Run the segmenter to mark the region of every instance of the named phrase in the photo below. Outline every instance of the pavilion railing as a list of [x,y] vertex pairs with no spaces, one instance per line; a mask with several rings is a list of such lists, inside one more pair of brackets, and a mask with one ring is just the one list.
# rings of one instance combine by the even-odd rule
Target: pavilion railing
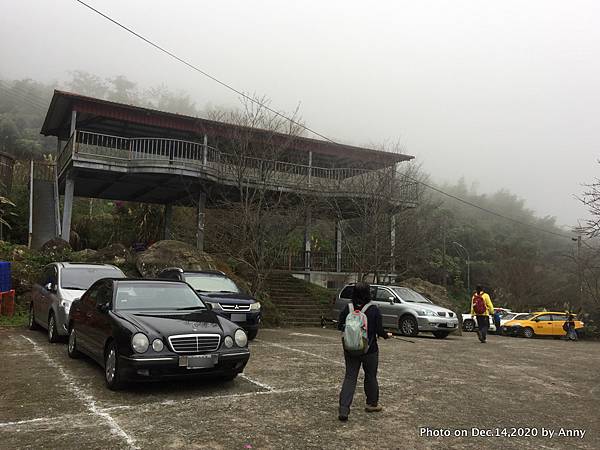
[[[225,152],[199,142],[159,138],[129,138],[79,130],[70,138],[57,157],[59,174],[71,159],[76,159],[80,156],[90,156],[113,160],[134,161],[152,161],[164,164],[183,164],[187,167],[205,171],[234,181],[241,180],[316,191],[339,192],[365,192],[369,186],[381,185],[392,179],[392,169],[371,170],[356,168],[328,168],[255,157]],[[401,200],[411,202],[417,202],[417,184],[408,180],[396,179],[395,191]]]

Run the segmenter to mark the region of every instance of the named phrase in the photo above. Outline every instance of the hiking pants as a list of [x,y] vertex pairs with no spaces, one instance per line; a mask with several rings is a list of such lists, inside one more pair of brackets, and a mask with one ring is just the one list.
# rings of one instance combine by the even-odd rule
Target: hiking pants
[[349,415],[350,409],[355,391],[358,376],[361,364],[364,372],[364,388],[367,404],[374,406],[378,404],[379,394],[379,388],[377,379],[378,359],[378,352],[357,356],[348,355],[345,351],[345,365],[346,369],[343,383],[339,398],[339,414],[345,416]]
[[480,341],[485,341],[487,337],[487,334],[489,326],[489,316],[485,315],[477,315],[476,318],[478,326],[479,331],[478,332]]

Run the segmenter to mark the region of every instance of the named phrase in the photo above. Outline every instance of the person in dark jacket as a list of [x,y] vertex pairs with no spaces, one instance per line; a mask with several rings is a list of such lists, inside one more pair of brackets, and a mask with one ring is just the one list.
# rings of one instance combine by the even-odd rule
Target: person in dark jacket
[[[378,359],[378,348],[377,337],[387,339],[393,335],[383,330],[382,317],[377,305],[371,304],[365,313],[367,320],[367,331],[368,349],[365,354],[356,356],[344,351],[345,363],[345,375],[339,398],[339,420],[347,421],[356,387],[357,379],[361,365],[364,372],[364,387],[367,403],[365,411],[370,412],[378,412],[383,409],[379,404],[379,388],[377,379]],[[361,310],[370,300],[370,284],[360,282],[354,286],[352,302],[354,310]],[[351,310],[347,307],[340,312],[338,323],[338,330],[343,331],[345,326],[346,318]]]

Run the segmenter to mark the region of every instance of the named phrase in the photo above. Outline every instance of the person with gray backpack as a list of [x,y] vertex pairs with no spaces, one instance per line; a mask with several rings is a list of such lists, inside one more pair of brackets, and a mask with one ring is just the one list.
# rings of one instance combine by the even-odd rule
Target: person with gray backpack
[[378,307],[370,301],[370,285],[361,281],[353,287],[352,302],[339,313],[338,328],[342,333],[346,371],[339,398],[339,420],[345,422],[348,418],[361,365],[364,372],[364,386],[367,404],[365,408],[365,412],[378,412],[383,409],[379,404],[379,388],[377,379],[378,359],[378,350],[377,337],[387,339],[393,335],[383,329],[381,314]]

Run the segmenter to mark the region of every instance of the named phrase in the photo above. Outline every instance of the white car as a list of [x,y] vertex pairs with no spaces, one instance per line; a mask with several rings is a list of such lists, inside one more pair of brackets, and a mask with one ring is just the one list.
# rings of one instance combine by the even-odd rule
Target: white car
[[[462,327],[464,331],[469,332],[475,331],[477,328],[477,323],[475,318],[470,314],[462,314]],[[515,319],[515,315],[522,313],[514,313],[510,310],[505,308],[495,308],[495,311],[500,312],[501,318],[501,325],[506,321]],[[495,332],[496,328],[493,322],[492,316],[490,314],[490,324],[489,331]]]

